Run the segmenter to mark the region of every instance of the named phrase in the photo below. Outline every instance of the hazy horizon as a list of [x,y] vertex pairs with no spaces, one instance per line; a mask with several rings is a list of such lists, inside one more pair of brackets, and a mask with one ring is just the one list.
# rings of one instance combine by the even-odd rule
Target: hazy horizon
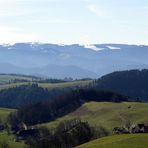
[[129,43],[113,43],[115,42],[111,43],[107,42],[91,43],[57,43],[47,42],[33,41],[19,41],[21,42],[17,41],[19,42],[10,42],[0,43],[0,45],[5,45],[3,46],[8,45],[22,44],[20,43],[25,44],[50,44],[62,46],[77,45],[83,46],[88,45],[109,45],[107,44],[116,45],[128,45],[143,46],[148,46],[148,44],[143,44]]

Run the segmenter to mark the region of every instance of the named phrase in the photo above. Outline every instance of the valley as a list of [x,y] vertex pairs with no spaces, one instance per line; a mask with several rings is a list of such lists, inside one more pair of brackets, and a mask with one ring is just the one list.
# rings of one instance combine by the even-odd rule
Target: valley
[[[125,148],[129,145],[129,140],[132,145],[135,148],[136,139],[143,139],[142,145],[139,141],[139,146],[136,148],[143,148],[147,145],[146,140],[147,134],[142,134],[130,133],[130,129],[134,126],[136,127],[140,124],[147,125],[148,121],[147,115],[148,109],[146,94],[147,79],[146,78],[148,74],[146,70],[139,71],[137,70],[133,70],[129,71],[125,71],[112,73],[104,76],[98,79],[82,79],[78,80],[68,79],[49,79],[42,77],[30,76],[26,75],[2,74],[0,76],[0,106],[3,108],[0,108],[0,138],[1,136],[0,145],[7,145],[13,147],[18,147],[22,148],[28,146],[32,146],[36,147],[38,142],[43,145],[46,135],[48,138],[46,146],[50,145],[58,147],[59,144],[65,145],[68,137],[71,142],[66,146],[64,148],[68,147],[68,145],[82,147],[103,147],[108,148],[112,147],[115,148],[120,145]],[[129,93],[126,87],[128,82],[133,80],[134,77],[136,80],[133,87],[132,82],[128,87],[133,89],[137,93],[136,96],[140,99],[134,98],[134,95]],[[36,132],[31,135],[33,141],[28,140],[26,136],[21,135],[21,132]],[[80,135],[79,130],[82,129],[85,134]],[[85,139],[79,141],[79,136]],[[37,137],[33,134],[37,133]],[[38,138],[42,135],[42,139]],[[122,143],[123,139],[126,143]],[[57,144],[53,144],[56,140]],[[109,87],[113,85],[114,83],[114,87]],[[112,140],[114,142],[111,146]],[[143,91],[143,97],[141,94]],[[77,136],[75,137],[76,132]],[[113,91],[117,89],[117,91]]]

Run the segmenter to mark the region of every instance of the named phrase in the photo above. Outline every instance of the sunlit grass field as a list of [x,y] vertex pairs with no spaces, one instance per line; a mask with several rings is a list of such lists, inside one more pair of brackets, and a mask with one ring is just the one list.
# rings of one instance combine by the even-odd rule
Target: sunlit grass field
[[10,109],[4,108],[0,108],[0,122],[5,122],[6,121],[8,116],[10,113],[15,111],[15,109]]
[[[43,124],[42,125],[49,127],[49,128],[57,126],[61,121],[68,120],[74,118],[79,118],[85,121],[88,121],[91,125],[96,126],[100,125],[105,127],[109,130],[112,130],[114,127],[119,126],[123,126],[124,122],[123,120],[130,120],[132,125],[133,124],[144,123],[148,123],[148,115],[147,117],[148,111],[148,103],[144,103],[128,102],[118,103],[100,102],[91,102],[83,104],[80,108],[79,108],[75,111],[63,117],[59,118],[56,120],[55,121]],[[130,105],[130,109],[129,107]]]
[[125,135],[118,135],[106,137],[96,140],[89,142],[77,147],[78,148],[147,148],[148,146],[148,134],[129,134]]
[[[78,87],[85,86],[92,82],[91,80],[86,80],[88,81],[75,81],[71,82],[57,83],[38,83],[39,86],[45,88],[50,89],[48,90],[52,89],[61,88],[65,88]],[[16,83],[6,84],[0,85],[0,90],[2,89],[6,89],[15,87],[28,84],[31,84],[32,82],[27,83],[29,82],[24,82],[22,83]]]
[[4,148],[5,147],[1,145],[8,144],[9,147],[12,148],[24,148],[25,146],[26,145],[22,142],[16,142],[15,137],[13,135],[9,135],[5,132],[0,132],[0,148]]
[[0,74],[0,84],[4,84],[8,83],[8,82],[16,79],[21,80],[33,81],[32,80],[32,78],[30,77],[24,76],[14,75],[4,74]]

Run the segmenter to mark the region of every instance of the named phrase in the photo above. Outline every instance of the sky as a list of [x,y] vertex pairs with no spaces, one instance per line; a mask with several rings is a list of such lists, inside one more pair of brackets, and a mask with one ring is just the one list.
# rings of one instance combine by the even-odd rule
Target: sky
[[38,42],[62,44],[76,44],[74,43],[83,44],[115,43],[138,44],[143,44],[148,45],[148,0],[0,0],[0,43],[30,42]]

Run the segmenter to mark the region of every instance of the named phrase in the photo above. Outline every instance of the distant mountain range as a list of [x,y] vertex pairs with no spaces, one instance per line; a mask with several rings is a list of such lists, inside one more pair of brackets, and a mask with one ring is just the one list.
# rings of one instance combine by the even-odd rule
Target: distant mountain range
[[85,69],[81,68],[77,66],[65,66],[50,64],[46,66],[40,67],[31,68],[31,67],[26,68],[12,65],[10,64],[4,63],[0,63],[0,73],[5,73],[10,74],[8,73],[19,74],[32,75],[41,77],[54,78],[58,78],[62,79],[67,77],[78,78],[94,78],[98,76],[95,73]]
[[13,45],[0,45],[0,73],[12,73],[27,74],[31,74],[40,76],[44,76],[52,78],[62,78],[67,77],[80,78],[84,78],[88,77],[92,78],[96,78],[106,74],[114,71],[135,69],[139,69],[148,68],[148,46],[129,45],[119,44],[106,44],[84,45],[79,45],[77,44],[69,45],[47,44],[33,43],[17,43]]

